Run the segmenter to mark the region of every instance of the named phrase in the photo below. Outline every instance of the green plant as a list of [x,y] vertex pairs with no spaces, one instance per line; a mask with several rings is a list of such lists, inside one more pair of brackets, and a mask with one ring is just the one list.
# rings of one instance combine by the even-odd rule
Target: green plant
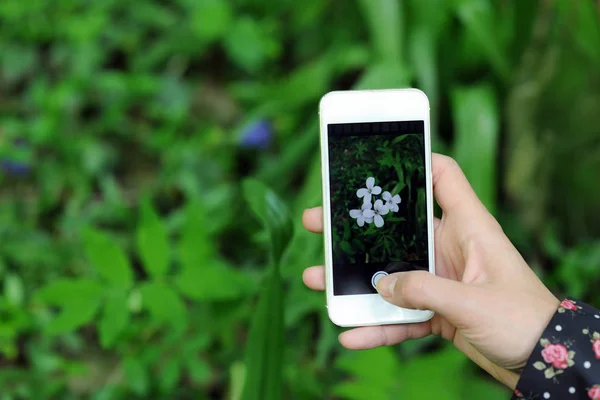
[[[303,268],[323,263],[323,238],[303,231],[301,210],[321,203],[317,102],[327,90],[419,86],[431,100],[432,149],[456,157],[479,195],[530,264],[557,294],[571,294],[596,305],[599,300],[590,282],[597,282],[600,187],[593,184],[600,170],[598,138],[600,26],[594,1],[410,0],[360,0],[347,2],[247,0],[99,1],[0,1],[0,322],[0,399],[240,398],[246,377],[264,395],[264,369],[251,374],[245,356],[259,340],[247,336],[265,314],[254,300],[277,294],[269,235],[247,209],[240,183],[250,176],[277,194],[290,210],[295,232],[278,265],[285,301],[277,332],[286,334],[281,372],[268,395],[299,399],[349,397],[372,393],[428,398],[437,390],[433,382],[447,382],[437,364],[460,372],[464,385],[449,383],[452,398],[505,398],[504,392],[463,363],[458,354],[442,349],[434,338],[401,344],[399,349],[350,354],[339,348],[337,328],[327,319],[323,295],[306,290],[300,278]],[[410,174],[419,175],[391,154],[384,155],[397,188],[385,189],[405,199]],[[390,233],[386,249],[423,244],[423,236],[399,238]],[[372,370],[389,379],[374,388],[368,384]],[[355,149],[361,160],[369,155],[367,146],[358,142]],[[356,393],[337,388],[350,382],[359,385]],[[423,204],[423,190],[414,192],[415,204]],[[363,170],[355,189],[370,175]],[[424,218],[420,207],[408,214]]]

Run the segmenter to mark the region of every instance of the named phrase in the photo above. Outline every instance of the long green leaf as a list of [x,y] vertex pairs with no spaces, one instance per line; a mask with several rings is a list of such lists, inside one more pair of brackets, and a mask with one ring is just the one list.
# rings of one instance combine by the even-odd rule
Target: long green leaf
[[491,87],[481,85],[473,87],[455,89],[452,94],[452,105],[455,124],[455,137],[453,154],[465,173],[476,193],[491,213],[495,213],[497,188],[497,158],[499,142],[498,138],[499,132],[499,114],[495,93]]
[[437,145],[439,142],[437,133],[437,111],[439,100],[438,75],[436,54],[437,46],[437,38],[431,30],[426,26],[418,26],[412,33],[410,38],[409,47],[412,63],[414,67],[416,78],[419,84],[420,89],[426,93],[429,99],[431,110],[431,125],[430,127],[432,144]]
[[253,315],[245,353],[246,377],[242,396],[242,400],[276,400],[281,399],[282,375],[282,358],[284,342],[284,324],[283,291],[279,265],[283,252],[291,239],[292,233],[292,222],[287,208],[279,198],[269,189],[261,183],[255,180],[246,180],[243,185],[244,196],[253,212],[263,223],[270,236],[272,266],[264,280],[258,304]]
[[403,25],[403,10],[399,0],[358,0],[360,5],[368,26],[370,32],[372,45],[378,60],[391,63],[400,63],[401,59],[404,28]]
[[493,7],[488,0],[455,0],[457,7],[456,11],[458,16],[471,36],[478,44],[499,76],[506,80],[510,78],[511,71],[508,54],[498,33],[499,30],[494,22],[495,15]]

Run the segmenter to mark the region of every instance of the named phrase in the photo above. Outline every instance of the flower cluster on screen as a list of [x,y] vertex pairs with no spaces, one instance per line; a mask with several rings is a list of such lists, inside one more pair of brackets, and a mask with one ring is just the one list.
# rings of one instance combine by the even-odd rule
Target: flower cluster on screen
[[391,212],[394,213],[398,211],[401,200],[399,194],[392,196],[390,192],[382,190],[381,186],[375,186],[375,177],[369,177],[366,181],[366,188],[361,188],[356,191],[357,197],[362,199],[362,204],[360,209],[353,209],[349,211],[350,216],[356,220],[357,225],[361,227],[373,223],[378,229],[384,225],[384,216]]

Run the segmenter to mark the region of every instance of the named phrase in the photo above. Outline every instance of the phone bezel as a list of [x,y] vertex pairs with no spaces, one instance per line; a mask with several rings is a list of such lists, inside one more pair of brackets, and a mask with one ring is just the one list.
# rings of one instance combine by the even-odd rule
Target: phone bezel
[[397,307],[385,301],[377,294],[349,295],[335,296],[333,290],[333,268],[331,234],[331,225],[328,136],[327,125],[334,123],[405,121],[418,120],[424,121],[424,132],[426,171],[426,191],[428,238],[429,272],[435,274],[433,211],[433,195],[431,171],[431,150],[429,104],[427,96],[419,89],[388,89],[378,90],[337,91],[327,93],[322,97],[319,107],[322,175],[323,187],[323,207],[327,306],[329,317],[332,322],[339,326],[345,327],[423,322],[428,320],[433,316],[433,312],[428,310],[414,310]]

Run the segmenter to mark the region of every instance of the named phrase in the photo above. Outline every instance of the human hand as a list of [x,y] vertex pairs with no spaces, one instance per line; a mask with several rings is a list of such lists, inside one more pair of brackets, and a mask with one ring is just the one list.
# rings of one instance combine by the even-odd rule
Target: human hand
[[[350,349],[367,349],[385,345],[391,345],[433,334],[451,341],[460,351],[501,382],[514,389],[518,380],[518,370],[524,366],[537,341],[557,309],[559,302],[532,271],[504,233],[499,224],[480,201],[456,162],[448,156],[432,154],[432,175],[434,195],[443,212],[443,218],[435,220],[435,246],[436,276],[424,271],[412,271],[392,274],[379,280],[377,290],[386,301],[405,308],[433,310],[436,314],[431,320],[424,323],[361,327],[349,330],[340,335],[340,343]],[[304,270],[303,279],[308,287],[315,290],[325,290],[325,274],[323,265]],[[304,211],[303,224],[309,231],[321,233],[323,229],[323,214],[321,206]]]

